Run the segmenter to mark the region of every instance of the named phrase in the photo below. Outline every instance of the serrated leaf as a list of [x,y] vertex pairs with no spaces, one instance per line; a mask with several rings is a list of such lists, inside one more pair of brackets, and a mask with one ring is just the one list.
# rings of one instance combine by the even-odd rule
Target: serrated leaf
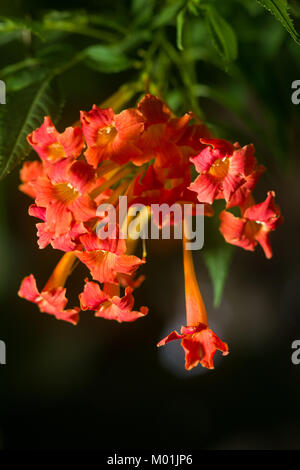
[[29,154],[31,149],[26,140],[27,135],[42,124],[44,116],[50,115],[54,122],[60,113],[62,100],[58,89],[49,78],[41,83],[32,85],[8,96],[7,104],[1,105],[0,110],[0,179],[2,179]]
[[217,11],[216,9],[208,5],[205,9],[205,14],[208,27],[211,38],[213,43],[224,62],[228,64],[236,59],[238,50],[237,45],[237,41],[235,33],[231,26],[227,22]]
[[299,35],[294,27],[293,23],[289,15],[288,10],[288,4],[286,0],[257,0],[260,5],[261,5],[276,17],[282,24],[296,42],[299,43]]
[[116,48],[108,46],[98,45],[94,45],[85,49],[84,53],[86,60],[86,64],[98,71],[105,73],[117,73],[126,70],[130,68],[132,64],[130,60],[126,56],[124,53]]

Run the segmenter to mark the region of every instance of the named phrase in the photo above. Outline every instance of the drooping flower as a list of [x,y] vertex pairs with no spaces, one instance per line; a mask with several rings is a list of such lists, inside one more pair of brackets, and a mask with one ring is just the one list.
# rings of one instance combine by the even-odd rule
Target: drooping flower
[[220,231],[224,237],[227,243],[239,246],[247,250],[253,251],[259,242],[263,249],[266,257],[271,259],[272,255],[272,250],[270,242],[270,232],[276,229],[282,221],[279,207],[274,203],[275,191],[269,191],[264,202],[246,208],[241,217],[236,217],[231,213],[227,211],[222,211],[220,215],[221,224],[220,225]]
[[164,345],[171,341],[181,339],[181,344],[185,353],[185,366],[188,371],[200,363],[204,367],[214,369],[213,358],[218,349],[226,356],[229,352],[227,344],[221,341],[215,333],[209,328],[206,309],[196,278],[191,251],[186,249],[184,239],[184,265],[185,287],[186,309],[186,316],[187,326],[182,326],[180,335],[176,330],[172,332],[158,343],[159,347]]
[[29,208],[28,212],[30,216],[36,217],[44,221],[36,224],[37,229],[38,243],[39,248],[43,249],[50,244],[54,249],[58,249],[65,252],[72,251],[79,248],[81,243],[79,237],[89,231],[87,229],[82,222],[72,221],[69,229],[66,233],[57,236],[53,227],[46,223],[46,208],[37,206],[33,204]]
[[61,260],[56,267],[52,275],[40,293],[37,288],[35,279],[32,274],[24,278],[20,287],[18,294],[21,297],[34,303],[39,307],[40,311],[55,316],[57,319],[65,321],[75,325],[78,323],[80,309],[76,307],[72,309],[66,309],[67,299],[65,295],[66,291],[64,287],[65,282],[71,271],[74,263],[76,259],[72,253],[67,253]]
[[148,307],[141,307],[139,312],[132,310],[134,303],[134,299],[132,295],[133,288],[129,287],[125,288],[125,295],[120,298],[119,286],[113,285],[106,282],[102,291],[97,283],[86,280],[86,282],[83,293],[80,296],[80,301],[82,310],[87,310],[87,309],[95,311],[95,316],[118,321],[119,322],[131,322],[145,316],[148,312]]
[[94,280],[104,283],[119,284],[118,274],[127,274],[132,276],[140,266],[146,262],[142,259],[138,258],[137,256],[125,254],[126,248],[125,240],[108,239],[104,240],[100,240],[96,234],[88,234],[80,237],[84,250],[85,251],[74,251],[79,260],[85,264],[89,269]]

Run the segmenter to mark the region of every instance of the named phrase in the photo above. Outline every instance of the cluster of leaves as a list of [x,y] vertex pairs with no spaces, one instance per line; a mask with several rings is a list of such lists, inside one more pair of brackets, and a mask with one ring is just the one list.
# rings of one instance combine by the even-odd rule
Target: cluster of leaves
[[[264,102],[258,104],[265,125],[261,131],[261,123],[257,119],[257,106],[251,115],[246,99],[253,91],[249,79],[250,74],[243,66],[243,57],[250,62],[249,52],[261,48],[257,62],[264,61],[275,56],[288,36],[279,25],[283,26],[295,42],[299,44],[299,37],[291,19],[286,0],[228,0],[224,3],[217,0],[133,0],[129,2],[105,0],[97,11],[87,0],[85,10],[22,11],[13,16],[0,16],[0,51],[14,51],[6,56],[7,61],[0,70],[0,79],[6,83],[7,104],[0,107],[0,178],[3,178],[29,154],[30,150],[25,137],[41,123],[44,115],[51,115],[54,121],[58,119],[64,102],[63,93],[67,87],[61,78],[70,70],[88,70],[100,77],[120,76],[123,83],[121,105],[147,91],[163,96],[175,112],[190,109],[201,119],[206,113],[206,119],[220,136],[230,133],[223,118],[220,123],[216,115],[212,117],[205,110],[205,100],[210,100],[227,109],[247,128],[248,135],[259,135],[262,131],[266,142],[279,154],[282,147],[274,137],[277,133],[271,108]],[[218,241],[218,248],[206,251],[206,262],[215,282],[216,302],[220,300],[230,255]],[[262,92],[272,104],[272,97],[262,85]],[[291,11],[296,18],[300,13],[296,6],[292,4]],[[269,11],[278,21],[278,25],[266,16]],[[241,60],[237,60],[240,47],[242,49]],[[253,49],[246,49],[249,44],[253,45]]]

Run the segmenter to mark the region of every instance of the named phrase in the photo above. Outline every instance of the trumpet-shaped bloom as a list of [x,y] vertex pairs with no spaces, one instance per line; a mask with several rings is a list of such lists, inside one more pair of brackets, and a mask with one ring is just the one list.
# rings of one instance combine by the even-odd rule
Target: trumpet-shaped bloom
[[200,363],[204,367],[214,369],[213,358],[218,349],[226,356],[229,352],[227,344],[221,341],[218,337],[208,326],[208,322],[207,315],[204,303],[196,278],[191,251],[185,249],[185,239],[184,242],[184,265],[185,287],[186,309],[186,316],[187,326],[182,326],[180,335],[176,330],[172,332],[156,345],[160,347],[171,341],[181,339],[181,344],[185,353],[185,366],[188,371]]
[[44,221],[36,224],[37,230],[38,240],[38,244],[39,248],[43,249],[50,244],[54,249],[58,249],[65,252],[72,251],[81,247],[81,243],[79,237],[84,234],[85,234],[89,231],[82,222],[77,222],[73,221],[70,226],[70,229],[64,234],[56,236],[55,232],[51,226],[46,223],[46,208],[37,206],[32,204],[29,208],[29,215],[36,217]]
[[52,233],[57,237],[68,233],[74,221],[85,222],[96,217],[96,204],[88,194],[95,187],[96,181],[96,176],[92,167],[86,163],[81,161],[76,161],[72,163],[65,159],[47,170],[48,176],[39,178],[31,183],[36,195],[35,201],[37,206],[46,208],[45,220],[47,225],[47,230]]
[[120,322],[131,322],[146,315],[148,312],[148,307],[141,307],[139,311],[132,310],[134,304],[134,300],[132,293],[133,289],[128,286],[125,290],[125,295],[122,297],[119,296],[119,289],[114,286],[104,284],[104,288],[102,291],[96,282],[86,282],[83,293],[80,296],[81,307],[83,311],[88,309],[95,311],[95,316]]
[[72,309],[66,309],[67,301],[65,294],[66,290],[64,287],[66,280],[73,268],[74,262],[77,258],[71,253],[66,253],[56,267],[44,288],[39,292],[37,288],[35,279],[32,274],[26,277],[22,282],[18,295],[38,305],[41,312],[47,313],[53,315],[58,319],[66,321],[75,325],[79,319],[79,313],[80,309],[76,307]]
[[94,234],[89,234],[79,237],[82,243],[85,251],[75,251],[76,256],[89,268],[94,280],[104,283],[119,284],[118,274],[126,274],[132,276],[138,268],[141,265],[145,263],[145,261],[133,255],[129,255],[125,254],[126,248],[125,240],[115,239],[109,239],[101,240]]
[[115,114],[111,108],[101,109],[94,105],[91,111],[87,112],[81,112],[81,120],[83,131],[88,147],[85,153],[86,158],[88,162],[95,167],[103,160],[111,160],[119,164],[123,164],[138,157],[142,154],[141,150],[136,147],[135,142],[144,130],[144,119],[139,111],[132,109],[124,110],[119,114]]
[[138,160],[143,163],[155,158],[154,166],[158,169],[178,169],[178,174],[182,174],[181,170],[177,167],[181,165],[183,159],[183,155],[180,147],[178,143],[186,130],[189,122],[192,117],[191,113],[188,113],[179,118],[171,116],[171,111],[161,100],[154,96],[147,94],[139,103],[138,108],[146,120],[145,127],[145,131],[141,136],[138,142],[139,149],[141,148],[143,156]]
[[200,363],[202,366],[210,369],[214,369],[213,358],[217,350],[220,350],[226,356],[229,352],[227,344],[221,341],[215,333],[204,324],[199,323],[197,326],[191,327],[187,327],[183,326],[181,329],[181,334],[174,331],[158,343],[158,346],[162,346],[171,341],[181,339],[181,344],[185,352],[186,368],[188,370],[192,369]]
[[67,303],[67,299],[65,295],[66,289],[61,287],[55,288],[48,290],[42,290],[40,293],[37,288],[34,276],[32,274],[24,279],[18,293],[19,296],[36,304],[39,308],[41,312],[47,313],[55,316],[59,320],[63,320],[76,325],[79,319],[79,308],[65,309]]
[[84,146],[84,143],[82,135],[82,131],[80,127],[68,127],[63,133],[59,133],[56,129],[51,120],[48,116],[44,118],[42,126],[31,133],[27,138],[29,143],[38,154],[43,161],[48,162],[55,162],[68,157],[77,158],[81,153]]
[[228,211],[222,211],[220,215],[221,224],[220,225],[220,230],[226,241],[231,244],[239,246],[247,250],[253,251],[258,243],[261,245],[267,258],[272,258],[272,250],[270,242],[270,232],[276,229],[282,221],[279,208],[274,202],[275,193],[273,191],[269,191],[267,197],[264,202],[248,207],[243,213],[242,217],[236,217]]
[[[254,154],[254,149],[252,145],[246,146],[242,148],[237,144],[234,145],[224,140],[218,139],[201,139],[201,143],[208,144],[197,156],[191,158],[199,175],[193,183],[189,187],[189,189],[196,192],[200,202],[212,203],[216,199],[225,199],[229,206],[242,204],[250,191],[252,190],[263,168],[257,169],[257,163]],[[249,178],[250,174],[253,177]]]

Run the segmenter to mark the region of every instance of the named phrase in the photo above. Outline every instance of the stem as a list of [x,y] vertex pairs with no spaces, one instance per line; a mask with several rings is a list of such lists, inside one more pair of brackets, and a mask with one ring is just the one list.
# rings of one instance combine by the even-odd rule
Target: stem
[[106,160],[98,167],[96,171],[97,177],[101,177],[109,173],[118,168],[118,165],[114,162],[107,160]]
[[90,194],[90,198],[94,199],[100,194],[108,189],[113,185],[118,182],[132,172],[132,169],[128,167],[124,167],[126,168],[121,168],[114,176],[103,183],[97,188],[93,190]]
[[97,39],[101,41],[103,40],[108,42],[112,42],[116,41],[117,37],[115,34],[108,32],[104,31],[100,31],[97,29],[90,26],[86,28],[86,27],[81,26],[78,30],[78,28],[71,25],[60,27],[56,24],[50,25],[51,24],[46,24],[46,29],[50,31],[61,31],[66,32],[72,34],[79,34]]
[[189,74],[187,68],[183,55],[180,55],[170,42],[163,36],[161,36],[162,45],[165,50],[167,54],[176,65],[179,70],[182,80],[182,81],[185,86],[185,90],[193,110],[198,116],[202,120],[204,120],[204,113],[200,108],[198,102],[193,93],[193,83]]

